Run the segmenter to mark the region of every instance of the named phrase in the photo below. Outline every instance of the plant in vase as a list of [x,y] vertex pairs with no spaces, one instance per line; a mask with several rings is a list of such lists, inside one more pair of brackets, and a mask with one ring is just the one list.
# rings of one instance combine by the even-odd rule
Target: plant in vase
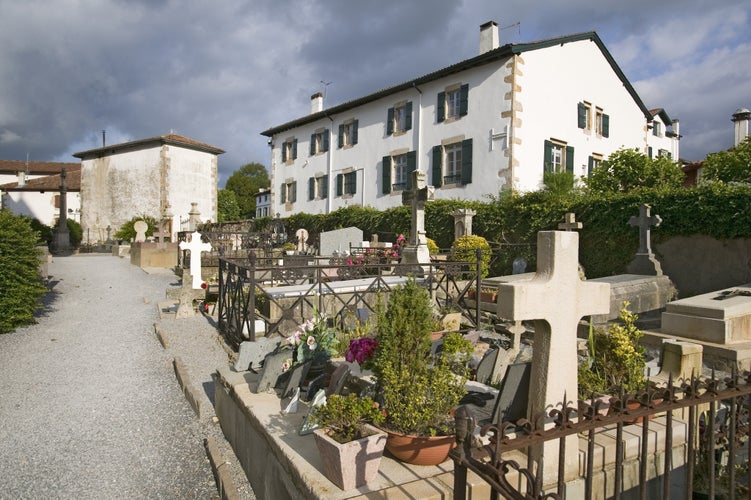
[[311,414],[311,421],[322,427],[315,430],[314,435],[326,477],[342,489],[347,490],[361,486],[374,478],[377,474],[387,435],[369,423],[380,423],[384,417],[377,404],[369,397],[361,398],[354,394],[346,396],[334,394],[327,399],[326,405],[314,407]]
[[[377,313],[378,347],[373,358],[373,369],[377,382],[377,390],[383,401],[386,417],[382,426],[390,433],[386,448],[400,460],[421,465],[433,465],[445,461],[454,441],[453,419],[451,413],[466,391],[465,386],[468,375],[467,363],[471,350],[471,343],[457,333],[444,335],[444,349],[438,354],[430,356],[431,334],[433,324],[431,300],[427,291],[410,278],[406,283],[392,290],[385,311],[379,307]],[[439,451],[424,448],[435,444],[441,446]],[[407,443],[398,443],[405,438]]]
[[327,318],[321,315],[314,308],[314,317],[304,322],[295,333],[288,337],[287,342],[293,351],[292,357],[289,361],[287,369],[295,363],[313,362],[311,368],[316,367],[322,368],[329,360],[333,356],[338,354],[337,346],[339,342],[336,329],[329,326]]

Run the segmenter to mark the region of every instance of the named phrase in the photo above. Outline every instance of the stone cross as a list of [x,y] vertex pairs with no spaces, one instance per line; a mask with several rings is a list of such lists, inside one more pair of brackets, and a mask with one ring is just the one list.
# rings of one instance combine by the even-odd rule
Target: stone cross
[[112,229],[110,225],[108,224],[107,228],[106,226],[107,236],[107,242],[111,241],[111,231]]
[[191,235],[191,242],[182,241],[179,245],[181,250],[187,250],[191,252],[190,267],[190,273],[192,277],[192,289],[200,289],[202,281],[201,272],[201,252],[210,251],[212,248],[210,244],[201,241],[201,234],[195,230]]
[[[578,270],[578,252],[579,234],[575,232],[543,231],[538,233],[537,246],[537,272],[530,281],[503,283],[498,285],[498,317],[516,321],[535,320],[534,345],[531,384],[529,394],[528,418],[533,419],[543,411],[547,415],[552,408],[560,408],[564,397],[570,401],[576,401],[578,385],[577,368],[577,328],[580,320],[586,315],[605,314],[610,310],[610,284],[581,281]],[[544,484],[554,481],[557,473],[558,440],[552,440],[536,451],[536,459],[548,458],[543,464]],[[572,477],[578,473],[578,437],[573,435],[566,439],[565,464],[564,474],[566,478]]]
[[136,231],[136,235],[134,241],[137,242],[145,242],[146,238],[145,234],[148,229],[148,224],[142,220],[139,220],[134,223],[134,230]]
[[643,275],[655,275],[659,276],[663,274],[660,263],[656,260],[651,248],[651,226],[659,227],[663,219],[658,215],[651,216],[650,212],[651,208],[647,203],[640,206],[640,212],[639,216],[633,216],[629,219],[628,224],[639,228],[639,248],[635,257],[627,269],[629,273]]
[[309,235],[308,230],[301,228],[296,231],[297,243],[296,250],[301,253],[307,252],[307,242]]
[[165,228],[160,226],[159,230],[152,235],[156,238],[157,243],[163,243],[167,242],[167,239],[171,237],[171,234],[165,230]]
[[577,222],[575,214],[570,212],[565,214],[564,221],[558,225],[558,229],[566,231],[578,230],[583,228],[583,224],[581,222]]
[[402,205],[411,205],[411,221],[410,244],[417,247],[420,243],[427,244],[424,219],[425,213],[425,202],[434,200],[434,187],[426,185],[426,174],[418,170],[412,171],[412,182],[413,190],[402,192]]

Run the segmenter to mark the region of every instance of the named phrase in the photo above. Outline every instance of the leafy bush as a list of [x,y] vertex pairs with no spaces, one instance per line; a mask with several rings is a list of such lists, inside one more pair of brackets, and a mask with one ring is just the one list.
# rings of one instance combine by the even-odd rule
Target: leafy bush
[[360,398],[354,392],[346,396],[338,394],[333,394],[327,398],[326,404],[314,407],[312,411],[312,422],[326,428],[330,433],[331,438],[340,443],[346,443],[361,437],[361,429],[365,423],[381,423],[384,418],[376,403],[369,397]]
[[680,187],[684,178],[684,175],[678,163],[665,156],[651,158],[636,149],[624,149],[617,150],[591,172],[590,176],[585,179],[585,184],[591,191],[604,193],[627,192],[634,190],[659,186],[666,188],[673,188]]
[[117,240],[126,241],[130,241],[135,238],[137,233],[134,227],[135,222],[140,220],[146,222],[148,226],[145,234],[147,237],[152,235],[158,226],[158,221],[154,217],[146,215],[141,215],[133,218],[123,224],[113,237]]
[[76,221],[71,219],[67,219],[67,225],[69,233],[69,241],[72,247],[78,247],[82,240],[83,233],[81,225]]
[[429,238],[427,238],[426,237],[428,250],[430,255],[435,255],[439,253],[439,248],[433,239]]
[[39,304],[39,298],[47,291],[39,276],[39,251],[35,248],[39,241],[40,235],[32,229],[30,219],[14,215],[8,210],[0,210],[0,291],[0,333],[7,333],[18,327],[35,322],[33,315]]
[[42,244],[48,245],[52,242],[53,233],[52,228],[40,222],[38,219],[35,218],[30,220],[30,223],[32,230],[39,234],[39,243]]
[[476,250],[482,250],[481,261],[481,273],[483,278],[487,276],[489,271],[489,265],[491,258],[491,248],[487,240],[481,236],[473,235],[466,235],[457,239],[452,246],[449,261],[466,262],[471,264],[469,267],[472,273],[476,272],[477,266],[477,261]]
[[744,141],[730,150],[707,155],[702,167],[702,179],[709,181],[751,183],[751,137],[747,137]]

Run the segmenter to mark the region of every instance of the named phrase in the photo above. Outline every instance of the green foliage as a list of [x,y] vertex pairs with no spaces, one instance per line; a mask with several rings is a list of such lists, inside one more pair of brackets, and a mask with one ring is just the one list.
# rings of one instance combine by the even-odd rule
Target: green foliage
[[594,169],[589,177],[583,180],[590,191],[602,193],[621,193],[643,188],[652,188],[656,187],[669,188],[681,187],[684,175],[678,163],[665,156],[659,156],[653,159],[636,149],[628,149],[622,148],[611,154],[609,158],[603,161],[601,165]]
[[325,405],[317,406],[312,409],[311,421],[329,430],[329,435],[340,443],[344,443],[361,438],[361,429],[365,423],[381,423],[384,418],[376,403],[369,397],[360,398],[354,392],[346,396],[334,394],[328,397]]
[[638,316],[628,310],[629,302],[625,301],[619,311],[619,317],[620,323],[611,323],[607,332],[602,328],[591,329],[588,344],[590,355],[589,362],[579,365],[579,397],[588,398],[593,395],[597,396],[623,388],[625,392],[629,393],[645,388],[644,368],[645,366],[644,349],[639,342],[643,334],[634,323]]
[[256,163],[249,163],[241,167],[230,176],[225,184],[225,189],[234,192],[236,196],[236,200],[239,207],[239,214],[240,218],[253,218],[255,214],[256,203],[255,196],[258,192],[260,188],[269,188],[270,182],[267,170],[263,165]]
[[51,243],[53,235],[52,228],[40,222],[38,219],[35,218],[30,220],[30,223],[32,230],[39,234],[39,243],[42,244],[48,245]]
[[157,228],[158,222],[154,217],[144,214],[135,217],[124,223],[114,235],[115,240],[128,241],[133,240],[136,236],[136,231],[134,228],[134,223],[140,220],[146,222],[148,226],[148,228],[145,234],[147,237],[152,235]]
[[702,178],[707,181],[732,182],[751,183],[751,137],[747,137],[744,141],[730,150],[707,155],[702,167]]
[[391,292],[386,310],[380,308],[377,312],[378,347],[373,360],[373,367],[387,412],[385,424],[389,429],[408,434],[427,436],[451,432],[450,412],[465,393],[466,371],[454,365],[457,361],[468,359],[470,346],[464,338],[445,338],[443,352],[431,359],[429,355],[431,342],[432,316],[431,299],[426,290],[418,285],[413,278]]
[[83,233],[81,225],[76,221],[72,219],[67,219],[67,226],[69,233],[69,241],[72,247],[78,247],[82,241]]
[[566,196],[573,192],[575,183],[574,173],[570,171],[552,172],[554,171],[546,171],[543,175],[543,187],[542,192],[550,196],[557,198],[565,197]]
[[439,253],[439,248],[433,239],[430,238],[426,238],[429,255],[435,255]]
[[463,236],[457,239],[452,246],[449,257],[449,261],[464,262],[472,263],[469,267],[472,273],[476,272],[477,266],[477,260],[476,251],[481,249],[481,273],[483,278],[487,276],[489,271],[489,265],[492,255],[489,242],[483,237],[472,234]]
[[220,189],[217,193],[217,197],[218,213],[217,218],[218,222],[235,221],[240,219],[240,209],[235,192],[227,189]]
[[0,334],[11,332],[16,328],[34,322],[34,312],[38,308],[40,297],[47,291],[39,277],[39,251],[35,248],[39,242],[39,233],[34,231],[28,218],[14,215],[8,210],[0,210],[0,291]]

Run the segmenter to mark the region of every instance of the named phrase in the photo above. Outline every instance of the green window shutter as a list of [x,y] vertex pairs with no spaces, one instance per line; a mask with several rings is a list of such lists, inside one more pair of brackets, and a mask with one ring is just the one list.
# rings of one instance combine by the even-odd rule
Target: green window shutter
[[441,145],[433,146],[432,157],[432,183],[434,187],[442,187],[442,169],[443,149]]
[[387,135],[392,135],[394,130],[393,131],[394,125],[394,108],[388,108],[387,115],[386,131]]
[[296,181],[291,183],[291,191],[290,196],[291,200],[289,200],[293,203],[296,202],[296,187],[297,183]]
[[437,122],[439,123],[445,121],[445,92],[438,92],[437,99],[436,108]]
[[309,178],[308,188],[309,200],[314,200],[315,196],[315,180],[314,176]]
[[344,124],[340,124],[338,128],[338,148],[342,148],[343,146]]
[[282,144],[281,152],[282,160],[281,158],[282,163],[285,163],[287,160],[287,156],[286,154],[287,150],[286,145],[287,143],[285,142],[283,143]]
[[609,137],[609,115],[605,114],[603,114],[602,119],[602,133],[603,137]]
[[577,110],[578,128],[584,129],[587,127],[586,118],[586,107],[584,103],[580,102],[577,105]]
[[589,156],[588,159],[588,165],[587,176],[590,177],[591,177],[592,172],[594,163],[594,160],[593,156]]
[[341,174],[337,174],[336,181],[336,192],[337,196],[342,196],[343,192],[343,175]]
[[323,190],[320,194],[320,199],[324,199],[328,197],[329,183],[329,178],[328,174],[323,176],[322,177],[320,183],[321,186],[323,186]]
[[297,159],[297,143],[298,143],[297,139],[294,139],[292,145],[292,160]]
[[387,194],[391,192],[391,176],[392,160],[391,156],[384,156],[382,160],[382,193]]
[[653,149],[650,145],[648,148],[648,156],[651,160],[653,157]]
[[329,131],[327,128],[323,133],[323,146],[322,151],[325,152],[329,151]]
[[472,138],[462,141],[462,157],[461,180],[462,184],[468,184],[472,182],[472,164],[473,142]]
[[359,122],[358,120],[354,120],[352,128],[352,134],[351,141],[353,145],[354,145],[358,143],[358,128]]
[[281,184],[280,189],[280,202],[282,203],[286,203],[286,184]]
[[312,133],[310,139],[310,143],[309,152],[310,156],[313,156],[315,153],[315,138],[316,134],[314,133]]
[[553,146],[551,141],[545,140],[544,143],[544,172],[552,172],[552,146]]
[[405,115],[406,113],[405,122],[405,130],[411,130],[412,126],[412,103],[410,100],[406,105],[406,109]]
[[411,190],[413,188],[412,183],[412,174],[416,169],[416,163],[417,165],[416,156],[416,151],[411,151],[406,154],[407,178],[407,190]]
[[571,172],[575,171],[574,170],[574,147],[572,146],[566,146],[566,171]]
[[460,89],[460,115],[462,116],[467,115],[468,111],[468,94],[469,84],[463,84]]

